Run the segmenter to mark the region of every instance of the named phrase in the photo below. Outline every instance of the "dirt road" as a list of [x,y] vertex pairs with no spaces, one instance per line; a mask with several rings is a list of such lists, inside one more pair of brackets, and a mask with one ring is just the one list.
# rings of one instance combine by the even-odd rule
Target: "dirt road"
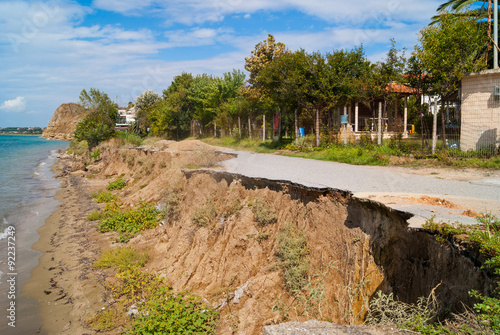
[[475,213],[490,213],[500,216],[500,171],[487,171],[444,169],[421,169],[360,166],[267,154],[260,154],[241,151],[224,150],[238,157],[221,163],[228,171],[248,176],[291,181],[313,187],[328,187],[351,191],[357,197],[368,198],[379,201],[393,208],[413,213],[414,217],[409,220],[410,226],[418,227],[434,215],[437,220],[467,223],[475,223]]

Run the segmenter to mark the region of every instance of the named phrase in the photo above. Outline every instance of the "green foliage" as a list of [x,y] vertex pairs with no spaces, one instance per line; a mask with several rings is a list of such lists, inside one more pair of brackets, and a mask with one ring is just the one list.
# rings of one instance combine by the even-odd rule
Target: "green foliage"
[[214,220],[218,214],[214,204],[211,200],[204,205],[200,207],[196,208],[191,219],[192,223],[200,227],[206,226]]
[[125,144],[127,144],[131,145],[135,147],[142,145],[143,139],[138,135],[132,132],[128,132],[118,131],[119,132],[115,132],[115,137],[119,138],[123,140]]
[[277,240],[276,255],[279,261],[279,266],[283,271],[286,288],[292,293],[300,291],[303,288],[307,281],[307,275],[309,268],[309,251],[304,233],[295,227],[290,222],[278,233]]
[[94,263],[93,266],[95,268],[102,269],[109,268],[113,267],[122,269],[134,267],[138,267],[139,268],[144,266],[148,260],[149,257],[146,251],[137,251],[131,247],[125,246],[121,246],[113,249],[105,249]]
[[142,271],[135,267],[120,270],[116,275],[116,283],[110,287],[114,298],[119,300],[125,305],[129,305],[134,302],[137,304],[138,312],[128,329],[126,333],[133,334],[214,334],[218,317],[218,313],[210,307],[203,304],[200,298],[187,292],[174,293],[171,287],[165,285],[161,277],[150,271]]
[[100,192],[92,194],[91,197],[94,198],[97,203],[105,203],[118,202],[120,201],[119,197],[115,195],[110,192],[102,191],[100,191]]
[[90,155],[93,159],[98,160],[100,157],[100,151],[98,148],[93,151],[92,152]]
[[95,330],[100,331],[105,331],[113,329],[117,327],[116,320],[118,317],[118,312],[114,309],[106,309],[101,311],[89,319],[85,322],[87,326]]
[[142,93],[136,98],[135,108],[139,111],[147,110],[151,108],[158,102],[162,100],[162,98],[158,93],[153,91],[149,89],[150,90],[146,90]]
[[265,232],[259,232],[257,236],[256,235],[256,239],[260,244],[263,241],[268,239],[269,237],[269,233]]
[[485,56],[487,37],[484,24],[479,26],[475,18],[469,15],[455,15],[447,13],[441,13],[437,24],[423,28],[420,33],[420,40],[421,46],[417,46],[415,50],[414,55],[419,58],[426,72],[430,74],[431,82],[434,91],[443,96],[448,94],[457,90],[460,84],[462,77],[467,73],[481,70],[486,67],[486,60]]
[[122,177],[118,177],[118,178],[108,183],[107,190],[110,191],[115,190],[119,190],[125,187],[127,182]]
[[139,306],[139,314],[131,328],[131,334],[183,334],[187,335],[194,334],[215,334],[216,321],[218,316],[217,312],[213,309],[203,304],[200,298],[191,294],[186,292],[172,293],[170,288],[161,288],[153,293],[151,297],[144,303]]
[[80,156],[88,152],[89,147],[87,142],[86,140],[80,141],[76,140],[78,139],[73,139],[70,143],[68,148],[67,151],[68,155],[73,153],[79,156]]
[[86,116],[83,120],[79,122],[74,133],[75,139],[79,141],[87,141],[90,148],[94,147],[100,143],[100,142],[109,138],[113,135],[114,131],[114,123],[112,119],[106,113],[101,110],[95,110]]
[[[423,227],[436,234],[436,238],[441,241],[451,240],[469,244],[487,258],[482,267],[488,269],[497,275],[500,275],[500,219],[490,214],[477,218],[479,225],[454,225],[443,223],[437,223],[430,219]],[[481,295],[478,291],[471,290],[470,295],[481,300],[473,306],[478,314],[479,319],[496,333],[500,333],[500,301],[497,295],[500,288],[500,283],[496,282],[499,286],[495,295],[490,297]]]
[[109,216],[99,222],[99,230],[102,232],[115,231],[120,233],[120,241],[127,242],[131,238],[141,231],[157,227],[164,214],[163,212],[159,210],[152,204],[141,201],[137,207],[123,210],[115,208],[109,210]]
[[[436,306],[430,302],[431,300],[421,297],[416,304],[409,304],[395,300],[392,293],[387,295],[379,291],[378,291],[376,296],[370,301],[370,310],[365,321],[369,325],[381,324],[384,325],[397,325],[401,327],[413,329],[421,331],[428,326],[430,331],[431,326],[437,315]],[[428,332],[426,334],[433,334]]]
[[258,198],[254,200],[252,206],[252,211],[254,215],[255,221],[262,225],[266,225],[274,223],[277,221],[277,216],[269,204],[263,199]]
[[86,217],[88,221],[92,221],[101,220],[105,219],[108,215],[108,212],[104,211],[100,211],[96,210],[91,213]]
[[114,123],[116,122],[118,115],[116,106],[108,96],[107,94],[98,90],[99,89],[91,88],[88,93],[84,88],[81,92],[79,97],[80,101],[80,105],[89,110],[96,111],[100,111],[107,115],[112,121]]

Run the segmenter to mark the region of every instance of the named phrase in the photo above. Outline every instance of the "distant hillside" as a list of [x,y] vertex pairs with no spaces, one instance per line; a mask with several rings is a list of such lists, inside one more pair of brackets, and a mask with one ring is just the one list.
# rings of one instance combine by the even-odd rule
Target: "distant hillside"
[[73,134],[79,121],[83,119],[88,113],[85,108],[75,103],[66,103],[62,104],[57,108],[47,126],[46,130],[43,132],[42,137],[53,139],[66,140],[70,140],[73,138]]

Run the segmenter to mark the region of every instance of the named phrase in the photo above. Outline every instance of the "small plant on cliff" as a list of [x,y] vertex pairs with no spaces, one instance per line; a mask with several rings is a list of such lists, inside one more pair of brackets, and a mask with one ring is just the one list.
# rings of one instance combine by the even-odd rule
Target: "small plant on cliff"
[[254,214],[255,221],[262,225],[266,225],[274,223],[277,221],[277,215],[272,209],[269,204],[267,204],[265,200],[260,198],[256,198],[252,205],[252,211]]
[[119,201],[119,197],[109,192],[104,191],[100,191],[102,192],[95,193],[91,195],[92,199],[93,197],[97,203],[106,203],[117,202]]
[[79,141],[75,139],[73,139],[70,143],[68,148],[67,151],[68,154],[73,154],[73,153],[79,156],[84,155],[82,154],[88,153],[88,145],[87,141]]
[[120,242],[127,242],[131,238],[141,231],[157,227],[161,218],[163,217],[164,213],[158,209],[152,204],[144,202],[140,202],[136,208],[131,208],[127,210],[122,210],[115,208],[114,210],[110,210],[109,216],[105,219],[99,222],[99,230],[102,232],[115,231],[120,233]]
[[134,248],[126,246],[122,246],[112,249],[106,249],[102,252],[97,261],[94,262],[93,267],[100,269],[115,267],[123,269],[133,267],[137,267],[139,268],[144,266],[148,260],[149,257],[147,252],[135,250]]
[[93,151],[92,152],[90,155],[94,160],[98,160],[100,157],[100,151],[98,148]]
[[138,312],[126,332],[131,334],[214,334],[218,317],[218,312],[203,303],[200,298],[187,292],[173,292],[172,288],[165,284],[163,279],[158,274],[146,270],[142,271],[136,267],[132,267],[125,269],[121,269],[115,276],[115,283],[106,285],[111,290],[113,297],[126,309],[135,303]]
[[217,212],[215,206],[212,201],[207,202],[204,206],[202,206],[197,208],[194,212],[192,218],[192,223],[200,227],[206,226],[207,225],[213,221],[216,217],[217,216]]
[[276,255],[279,261],[279,267],[282,269],[286,287],[292,293],[301,290],[307,281],[307,276],[309,268],[309,250],[304,233],[292,224],[288,223],[278,234],[277,239],[277,244]]
[[118,177],[118,178],[108,183],[107,190],[111,191],[114,190],[119,190],[126,186],[127,181],[120,177]]

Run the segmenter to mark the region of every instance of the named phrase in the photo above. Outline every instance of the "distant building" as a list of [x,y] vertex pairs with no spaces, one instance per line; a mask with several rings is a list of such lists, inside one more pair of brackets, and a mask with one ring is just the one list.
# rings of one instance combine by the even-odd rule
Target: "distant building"
[[119,107],[118,109],[119,119],[117,123],[117,124],[124,125],[129,125],[134,122],[135,122],[136,118],[136,111],[135,107],[128,109],[125,107]]

